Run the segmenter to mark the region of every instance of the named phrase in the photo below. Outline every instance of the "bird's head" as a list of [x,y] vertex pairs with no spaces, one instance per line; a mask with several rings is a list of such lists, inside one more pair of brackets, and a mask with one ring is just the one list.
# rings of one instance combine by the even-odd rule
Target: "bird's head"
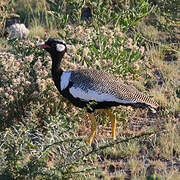
[[44,49],[52,55],[50,56],[57,56],[61,55],[59,56],[65,55],[63,54],[67,51],[67,47],[66,44],[63,40],[56,38],[50,38],[44,43],[46,44],[42,44],[37,47]]

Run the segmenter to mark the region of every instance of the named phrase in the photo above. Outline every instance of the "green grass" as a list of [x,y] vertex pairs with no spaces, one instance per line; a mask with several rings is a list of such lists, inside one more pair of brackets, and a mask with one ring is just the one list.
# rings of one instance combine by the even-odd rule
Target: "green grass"
[[[0,151],[0,179],[133,179],[171,179],[175,180],[179,178],[180,145],[179,141],[180,135],[179,119],[180,115],[179,96],[180,83],[179,78],[180,72],[179,67],[180,63],[178,42],[179,38],[177,31],[179,25],[176,21],[176,13],[166,10],[171,9],[172,2],[160,0],[154,5],[142,0],[137,4],[133,1],[119,2],[111,1],[39,1],[35,7],[36,1],[19,0],[5,5],[4,14],[15,13],[20,15],[21,20],[29,25],[30,35],[28,39],[19,41],[15,38],[8,40],[4,38],[0,38]],[[55,87],[51,77],[51,61],[49,55],[36,48],[37,45],[49,37],[60,37],[68,43],[68,51],[63,60],[62,67],[66,70],[70,69],[89,68],[102,69],[119,77],[128,84],[134,85],[149,96],[153,97],[163,108],[154,115],[144,110],[137,110],[127,107],[111,108],[117,119],[117,141],[111,141],[111,127],[110,123],[105,115],[97,115],[98,127],[93,147],[88,146],[83,140],[90,132],[90,123],[83,109],[78,109],[61,97]],[[87,23],[80,21],[80,9],[85,5],[92,9],[93,17],[92,22]],[[166,55],[175,56],[174,61],[166,61]],[[116,144],[116,152],[111,148]],[[178,3],[174,0],[173,3]]]

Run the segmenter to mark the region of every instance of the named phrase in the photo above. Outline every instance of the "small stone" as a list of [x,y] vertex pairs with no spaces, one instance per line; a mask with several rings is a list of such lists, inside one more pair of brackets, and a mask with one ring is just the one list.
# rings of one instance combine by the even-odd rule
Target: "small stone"
[[11,38],[16,37],[19,39],[27,38],[29,34],[29,30],[26,28],[24,24],[19,24],[18,23],[11,25],[9,28],[10,32],[10,36]]

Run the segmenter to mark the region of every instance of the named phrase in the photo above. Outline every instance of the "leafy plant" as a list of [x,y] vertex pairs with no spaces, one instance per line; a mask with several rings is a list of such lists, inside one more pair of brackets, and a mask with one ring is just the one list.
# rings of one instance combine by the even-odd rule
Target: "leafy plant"
[[130,8],[128,6],[124,6],[120,3],[112,1],[105,1],[99,0],[101,1],[93,1],[89,2],[91,6],[94,11],[93,16],[96,23],[100,25],[112,25],[112,24],[116,27],[119,25],[121,27],[121,31],[123,32],[127,32],[131,28],[137,24],[140,20],[148,15],[154,8],[147,0],[142,0],[136,3]]
[[[29,114],[29,115],[24,122],[25,124],[21,123],[10,128],[5,135],[2,131],[0,134],[1,140],[1,157],[5,156],[5,160],[1,158],[1,164],[0,162],[1,171],[0,169],[1,176],[8,177],[12,179],[31,178],[29,179],[46,178],[74,178],[79,176],[86,177],[94,169],[90,163],[84,163],[83,156],[87,150],[87,147],[83,141],[75,135],[74,130],[77,126],[77,124],[71,120],[68,120],[64,115],[60,115],[52,117],[48,116],[51,118],[51,123],[46,124],[46,131],[42,133],[41,129],[34,129],[34,126],[36,123]],[[92,157],[89,156],[89,161]],[[30,113],[33,115],[33,111]],[[58,123],[53,122],[57,121]],[[76,168],[79,167],[79,170]]]
[[19,17],[19,15],[14,12],[12,4],[13,4],[13,1],[12,0],[4,1],[1,0],[0,3],[0,36],[3,36],[5,32],[6,21],[8,17],[9,18]]
[[57,0],[53,1],[49,0],[46,0],[46,1],[49,5],[50,10],[47,12],[55,18],[56,24],[59,27],[63,29],[64,29],[66,24],[70,21],[73,23],[79,23],[80,21],[80,11],[84,3],[85,2],[81,0],[77,1],[73,0],[74,1],[67,1]]

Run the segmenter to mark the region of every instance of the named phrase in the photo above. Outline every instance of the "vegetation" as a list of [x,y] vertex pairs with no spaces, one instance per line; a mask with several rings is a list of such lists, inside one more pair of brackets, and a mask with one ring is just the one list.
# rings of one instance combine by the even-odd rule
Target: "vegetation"
[[[180,68],[178,9],[178,0],[169,1],[165,0],[151,1],[145,0],[135,1],[131,0],[123,1],[107,0],[90,1],[78,0],[67,1],[51,0],[15,0],[10,0],[6,2],[0,0],[0,26],[3,36],[7,17],[20,17],[21,22],[25,23],[30,31],[30,38],[18,40],[16,37],[12,39],[0,37],[0,153],[0,179],[135,179],[146,179],[150,180],[161,179],[178,179],[180,175],[180,127],[179,123],[180,115]],[[68,45],[68,51],[63,60],[62,65],[64,69],[93,68],[105,70],[119,77],[128,84],[132,84],[145,93],[153,97],[162,107],[155,115],[145,110],[137,110],[127,107],[111,108],[117,119],[117,141],[111,141],[110,126],[106,116],[97,114],[99,126],[93,146],[89,147],[83,139],[90,133],[89,121],[83,109],[78,109],[61,97],[55,87],[51,78],[51,61],[49,55],[35,47],[49,37],[58,37],[64,39]],[[111,148],[116,144],[116,152]]]

